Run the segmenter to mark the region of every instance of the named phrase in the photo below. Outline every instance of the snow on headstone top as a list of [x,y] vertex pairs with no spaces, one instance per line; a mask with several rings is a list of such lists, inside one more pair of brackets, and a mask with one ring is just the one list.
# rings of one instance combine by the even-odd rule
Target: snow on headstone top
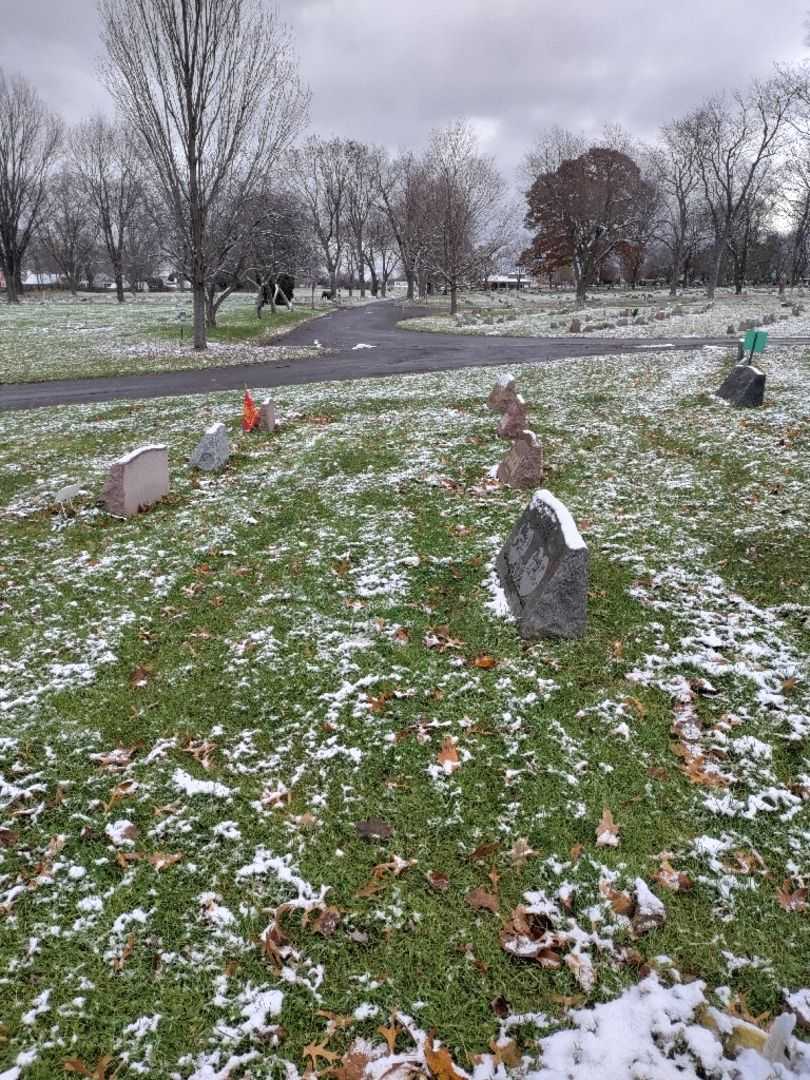
[[588,550],[567,508],[548,491],[542,489],[536,493],[516,524],[496,560],[496,569],[509,606],[518,623],[521,635],[529,639],[548,636],[569,638],[580,637],[585,632],[587,610]]

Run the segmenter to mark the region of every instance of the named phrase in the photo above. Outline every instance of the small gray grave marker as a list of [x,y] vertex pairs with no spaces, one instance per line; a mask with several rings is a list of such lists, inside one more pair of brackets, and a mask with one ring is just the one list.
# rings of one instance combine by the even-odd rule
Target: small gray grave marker
[[207,472],[219,470],[227,464],[230,454],[230,444],[224,423],[218,423],[208,428],[190,457],[189,462],[190,466]]
[[271,433],[275,431],[277,427],[277,422],[274,404],[271,399],[266,399],[261,403],[260,410],[260,430]]
[[588,576],[588,550],[567,508],[548,491],[541,488],[535,495],[513,529],[496,561],[496,568],[506,599],[524,638],[555,637],[574,638],[582,636],[586,628]]

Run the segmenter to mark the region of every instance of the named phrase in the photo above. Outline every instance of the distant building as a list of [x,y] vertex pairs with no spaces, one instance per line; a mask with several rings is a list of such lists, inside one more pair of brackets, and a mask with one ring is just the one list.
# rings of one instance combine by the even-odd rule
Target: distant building
[[533,277],[524,271],[515,271],[510,273],[496,274],[491,275],[483,282],[484,288],[495,291],[510,291],[527,289],[536,287],[536,283]]

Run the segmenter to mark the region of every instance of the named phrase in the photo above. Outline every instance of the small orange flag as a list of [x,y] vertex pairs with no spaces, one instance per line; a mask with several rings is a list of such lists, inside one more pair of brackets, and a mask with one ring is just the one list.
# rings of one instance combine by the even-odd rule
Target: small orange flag
[[243,431],[249,432],[258,427],[260,420],[260,414],[255,404],[249,391],[246,388],[244,396],[242,426]]

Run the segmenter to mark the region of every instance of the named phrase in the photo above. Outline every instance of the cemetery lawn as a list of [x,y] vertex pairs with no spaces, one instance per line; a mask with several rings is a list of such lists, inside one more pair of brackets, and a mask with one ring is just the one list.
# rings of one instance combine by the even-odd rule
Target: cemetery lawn
[[186,292],[129,297],[123,306],[106,294],[92,294],[76,299],[27,299],[20,305],[0,305],[0,384],[9,383],[175,371],[211,366],[247,364],[317,355],[318,349],[266,344],[291,327],[334,308],[312,310],[304,305],[291,313],[280,308],[272,315],[267,308],[261,321],[256,318],[253,295],[235,294],[228,298],[220,309],[217,327],[209,330],[209,349],[205,354],[195,353],[190,344],[192,329],[190,295]]
[[590,293],[585,308],[577,309],[572,291],[490,294],[488,299],[480,293],[462,294],[459,315],[451,318],[447,305],[434,300],[435,314],[402,320],[399,327],[408,330],[490,336],[544,337],[568,335],[574,318],[581,326],[574,334],[602,338],[624,338],[723,337],[733,326],[734,332],[728,336],[734,340],[743,333],[740,323],[747,322],[767,330],[775,337],[810,337],[810,312],[806,308],[805,289],[788,290],[782,298],[776,288],[760,288],[738,296],[729,290],[718,290],[715,301],[709,303],[703,289],[690,289],[673,298],[664,290],[595,290]]
[[[239,394],[0,414],[0,1077],[45,1080],[69,1071],[102,1077],[260,1078],[318,1073],[359,1080],[370,1058],[379,1077],[402,1062],[442,1079],[547,1070],[537,1077],[645,1076],[729,1077],[737,1050],[753,1069],[774,1016],[810,1005],[810,694],[806,656],[810,650],[810,359],[798,349],[766,353],[766,407],[740,413],[709,396],[729,362],[723,351],[582,359],[514,370],[551,468],[546,485],[571,508],[591,551],[589,627],[582,641],[523,644],[499,609],[491,562],[528,497],[497,487],[490,472],[505,450],[484,402],[500,368],[275,390],[284,426],[273,436],[239,432]],[[172,495],[136,520],[112,520],[96,505],[109,461],[140,444],[164,441],[170,446]],[[206,425],[226,422],[235,452],[221,475],[192,475],[184,463]],[[69,513],[53,512],[48,494],[75,480],[85,490]],[[808,1052],[792,1039],[781,1077],[810,1069]],[[664,904],[645,934],[638,920],[652,906],[647,888]]]

